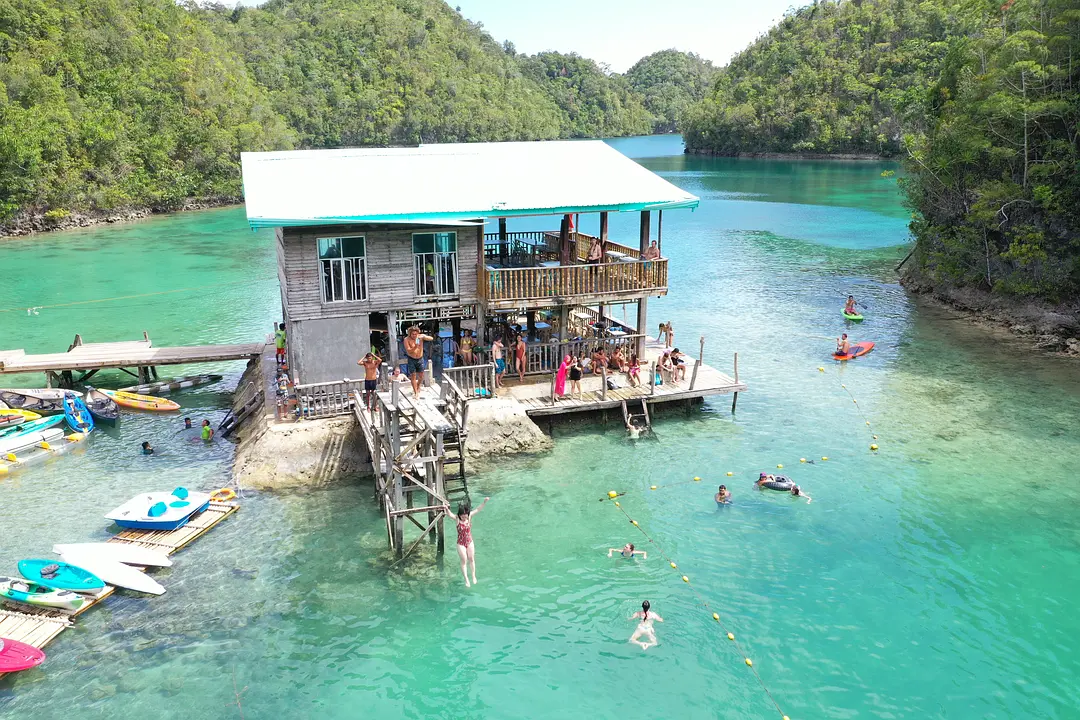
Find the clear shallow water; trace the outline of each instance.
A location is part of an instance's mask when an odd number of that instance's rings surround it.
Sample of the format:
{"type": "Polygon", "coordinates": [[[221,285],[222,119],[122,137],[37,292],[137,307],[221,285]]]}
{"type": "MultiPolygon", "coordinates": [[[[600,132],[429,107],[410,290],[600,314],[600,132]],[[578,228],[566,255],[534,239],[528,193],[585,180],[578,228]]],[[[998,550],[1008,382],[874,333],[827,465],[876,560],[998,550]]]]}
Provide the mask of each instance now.
{"type": "MultiPolygon", "coordinates": [[[[162,577],[170,592],[160,598],[117,597],[89,613],[50,647],[42,670],[0,681],[0,715],[32,712],[35,717],[238,717],[233,682],[248,718],[286,711],[297,717],[776,717],[766,698],[707,612],[657,554],[636,563],[607,559],[606,548],[644,540],[603,497],[608,489],[628,490],[622,506],[662,545],[740,638],[771,691],[791,718],[1019,718],[1064,716],[1080,704],[1080,624],[1072,604],[1080,589],[1080,524],[1076,512],[1080,376],[1074,363],[1034,355],[909,300],[890,271],[904,254],[904,212],[876,163],[779,163],[682,157],[671,136],[615,141],[616,146],[703,197],[698,211],[665,213],[663,247],[672,260],[672,294],[650,304],[650,325],[670,319],[684,347],[705,334],[707,361],[727,369],[736,350],[749,387],[732,418],[729,398],[710,401],[689,419],[678,413],[660,418],[657,442],[630,443],[616,426],[556,429],[556,450],[542,457],[508,460],[470,480],[474,495],[493,499],[475,525],[480,586],[466,592],[452,559],[439,569],[426,554],[390,570],[380,518],[363,481],[313,493],[249,496],[241,512],[185,551],[162,577]],[[880,343],[873,354],[840,369],[827,359],[848,291],[867,301],[869,318],[851,334],[880,343]],[[809,505],[751,490],[752,475],[781,463],[814,497],[809,505]],[[634,626],[625,619],[646,598],[663,618],[659,646],[644,652],[626,642],[634,626]],[[717,511],[710,497],[720,481],[734,489],[736,504],[717,511]],[[870,433],[840,382],[847,385],[879,436],[880,452],[869,453],[870,433]],[[651,493],[649,484],[685,483],[651,493]],[[846,230],[856,210],[861,231],[846,230]]],[[[0,346],[52,350],[75,334],[124,340],[146,329],[161,343],[260,338],[277,305],[271,239],[244,229],[242,209],[185,215],[0,245],[0,264],[26,269],[42,257],[96,276],[54,288],[12,272],[0,306],[56,303],[218,283],[213,290],[146,298],[111,309],[0,313],[0,346]],[[157,284],[139,279],[136,269],[161,268],[157,284]]],[[[229,445],[186,443],[174,418],[127,416],[117,433],[96,435],[85,450],[0,482],[0,569],[47,550],[53,542],[107,537],[101,515],[131,493],[160,485],[218,486],[228,478],[229,445]],[[135,451],[145,437],[164,454],[143,459],[135,451]]],[[[187,413],[217,418],[225,402],[222,394],[180,395],[187,413]]],[[[611,230],[636,238],[636,217],[616,217],[611,230]]]]}

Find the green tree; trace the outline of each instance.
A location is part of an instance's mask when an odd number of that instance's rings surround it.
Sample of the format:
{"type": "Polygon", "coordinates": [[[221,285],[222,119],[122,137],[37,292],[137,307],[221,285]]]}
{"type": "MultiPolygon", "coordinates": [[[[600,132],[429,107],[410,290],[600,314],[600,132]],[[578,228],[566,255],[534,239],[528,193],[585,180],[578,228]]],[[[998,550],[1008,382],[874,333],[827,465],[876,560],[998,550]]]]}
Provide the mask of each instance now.
{"type": "Polygon", "coordinates": [[[654,117],[653,131],[660,133],[674,132],[679,118],[691,103],[701,100],[712,85],[716,69],[710,62],[692,53],[686,53],[671,49],[657,52],[642,58],[627,71],[625,77],[631,88],[643,97],[645,107],[654,117]]]}

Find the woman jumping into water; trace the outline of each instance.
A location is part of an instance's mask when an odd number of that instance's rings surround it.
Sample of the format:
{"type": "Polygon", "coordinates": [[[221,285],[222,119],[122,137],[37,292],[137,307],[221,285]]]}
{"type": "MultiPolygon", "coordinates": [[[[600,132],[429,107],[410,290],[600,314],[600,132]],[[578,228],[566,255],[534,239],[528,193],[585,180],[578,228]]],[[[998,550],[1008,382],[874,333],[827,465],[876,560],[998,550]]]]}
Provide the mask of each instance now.
{"type": "Polygon", "coordinates": [[[642,603],[642,610],[634,613],[630,619],[641,619],[640,623],[631,637],[629,641],[639,645],[643,650],[655,645],[658,643],[653,625],[654,621],[664,622],[662,618],[654,613],[650,615],[650,604],[647,600],[642,603]],[[638,639],[644,636],[644,641],[638,639]]]}
{"type": "MultiPolygon", "coordinates": [[[[475,561],[475,550],[471,532],[471,518],[482,510],[490,498],[485,496],[484,502],[477,508],[471,511],[468,501],[459,503],[457,514],[457,548],[461,564],[462,573],[465,579],[466,587],[471,587],[467,570],[467,564],[471,566],[472,576],[472,584],[477,584],[475,561]]],[[[448,515],[450,512],[450,506],[445,504],[444,509],[448,515]]]]}

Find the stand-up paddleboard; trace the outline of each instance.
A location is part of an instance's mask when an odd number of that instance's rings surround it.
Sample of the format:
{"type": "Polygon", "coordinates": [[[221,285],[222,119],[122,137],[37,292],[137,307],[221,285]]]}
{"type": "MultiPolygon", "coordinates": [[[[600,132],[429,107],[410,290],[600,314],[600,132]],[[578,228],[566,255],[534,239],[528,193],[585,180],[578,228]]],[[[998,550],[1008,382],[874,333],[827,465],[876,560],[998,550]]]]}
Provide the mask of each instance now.
{"type": "Polygon", "coordinates": [[[859,357],[868,353],[874,348],[875,343],[871,342],[858,342],[850,345],[850,352],[846,355],[834,353],[832,357],[837,360],[848,360],[859,357]]]}
{"type": "Polygon", "coordinates": [[[35,667],[43,662],[46,656],[41,650],[21,642],[5,638],[0,638],[0,673],[17,672],[35,667]]]}
{"type": "Polygon", "coordinates": [[[863,315],[857,313],[853,314],[850,314],[843,309],[842,313],[845,319],[858,322],[864,319],[863,315]]]}
{"type": "Polygon", "coordinates": [[[85,553],[91,556],[135,566],[146,567],[171,567],[173,563],[163,552],[127,543],[80,543],[76,544],[57,544],[53,546],[53,552],[62,555],[66,553],[85,553]]]}
{"type": "Polygon", "coordinates": [[[140,570],[110,559],[97,557],[92,552],[80,551],[76,550],[60,554],[64,561],[78,566],[94,574],[106,583],[128,589],[149,594],[160,595],[165,592],[165,588],[140,570]]]}

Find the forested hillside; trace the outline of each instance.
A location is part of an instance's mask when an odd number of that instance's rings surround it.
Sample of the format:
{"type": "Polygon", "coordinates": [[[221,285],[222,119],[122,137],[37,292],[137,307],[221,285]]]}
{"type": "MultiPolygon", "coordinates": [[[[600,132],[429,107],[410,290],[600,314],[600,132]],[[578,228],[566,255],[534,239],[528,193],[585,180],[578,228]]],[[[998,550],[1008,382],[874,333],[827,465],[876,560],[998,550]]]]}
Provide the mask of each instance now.
{"type": "Polygon", "coordinates": [[[531,56],[519,55],[439,0],[273,0],[257,8],[176,3],[172,0],[0,0],[0,234],[20,215],[62,223],[67,213],[128,208],[174,209],[186,201],[240,198],[239,152],[246,150],[624,135],[651,132],[656,118],[646,107],[647,81],[631,86],[625,77],[605,72],[592,60],[549,52],[531,56]]]}
{"type": "Polygon", "coordinates": [[[689,150],[723,154],[758,153],[846,153],[895,156],[905,162],[904,190],[912,207],[916,252],[906,271],[926,287],[956,285],[1058,301],[1080,297],[1080,181],[1077,176],[1080,109],[1080,0],[869,0],[836,2],[825,0],[793,12],[721,70],[711,93],[685,113],[682,127],[689,150]]]}
{"type": "Polygon", "coordinates": [[[625,76],[631,88],[643,97],[645,108],[654,118],[653,132],[676,132],[678,119],[691,104],[705,97],[712,85],[716,71],[712,63],[692,53],[686,53],[673,50],[663,50],[644,57],[628,70],[625,76]]]}

